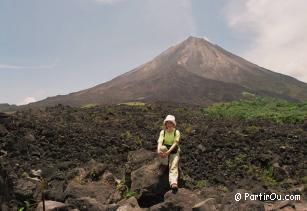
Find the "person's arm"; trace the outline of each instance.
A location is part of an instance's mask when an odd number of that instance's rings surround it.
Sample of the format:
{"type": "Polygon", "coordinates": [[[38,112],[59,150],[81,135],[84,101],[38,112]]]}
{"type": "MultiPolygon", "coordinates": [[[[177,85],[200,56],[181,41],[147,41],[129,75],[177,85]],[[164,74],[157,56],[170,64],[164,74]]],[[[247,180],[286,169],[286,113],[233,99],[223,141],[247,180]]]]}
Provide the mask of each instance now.
{"type": "Polygon", "coordinates": [[[176,130],[175,138],[172,145],[168,151],[166,153],[168,154],[173,151],[171,150],[175,150],[174,149],[179,142],[180,137],[180,133],[179,130],[176,130]]]}
{"type": "Polygon", "coordinates": [[[158,155],[159,154],[161,153],[160,149],[161,149],[164,137],[163,136],[163,129],[160,133],[159,138],[157,142],[158,142],[157,151],[158,155]]]}
{"type": "Polygon", "coordinates": [[[172,150],[176,147],[177,143],[178,142],[174,142],[170,148],[166,153],[168,154],[172,152],[172,150]]]}

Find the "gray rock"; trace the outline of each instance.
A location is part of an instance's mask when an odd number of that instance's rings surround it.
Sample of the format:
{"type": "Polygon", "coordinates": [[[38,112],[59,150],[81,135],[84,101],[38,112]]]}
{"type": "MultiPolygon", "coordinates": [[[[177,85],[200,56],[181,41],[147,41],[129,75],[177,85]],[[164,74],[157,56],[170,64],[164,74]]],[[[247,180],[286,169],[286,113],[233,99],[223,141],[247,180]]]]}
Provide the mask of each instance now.
{"type": "Polygon", "coordinates": [[[73,199],[71,198],[67,200],[67,202],[72,204],[77,207],[81,211],[115,211],[119,206],[115,204],[103,204],[98,201],[94,198],[90,197],[80,197],[82,198],[77,198],[73,199]]]}
{"type": "Polygon", "coordinates": [[[144,149],[143,148],[138,150],[129,152],[128,155],[127,159],[128,161],[125,166],[125,171],[128,173],[130,173],[135,170],[143,166],[155,158],[155,153],[152,152],[144,149]]]}
{"type": "Polygon", "coordinates": [[[278,166],[274,167],[273,168],[273,177],[276,181],[280,182],[288,177],[288,174],[286,170],[281,167],[276,167],[278,166]]]}
{"type": "Polygon", "coordinates": [[[287,200],[285,201],[278,201],[274,202],[270,208],[270,210],[282,210],[288,208],[293,208],[293,209],[295,208],[294,203],[294,202],[287,200]]]}
{"type": "Polygon", "coordinates": [[[177,205],[172,202],[163,202],[158,204],[157,204],[149,208],[149,211],[180,211],[182,210],[180,206],[177,205]]]}
{"type": "Polygon", "coordinates": [[[209,198],[195,205],[192,209],[194,211],[218,211],[218,207],[219,207],[216,200],[213,198],[209,198]]]}
{"type": "Polygon", "coordinates": [[[140,207],[136,198],[135,197],[131,197],[127,199],[123,199],[122,201],[118,202],[119,208],[118,207],[117,211],[144,211],[149,209],[145,208],[140,208],[140,207]]]}
{"type": "Polygon", "coordinates": [[[40,196],[41,189],[40,191],[40,182],[38,181],[36,182],[25,179],[21,178],[23,179],[18,179],[16,185],[14,189],[15,194],[20,198],[23,199],[27,199],[31,198],[38,199],[42,198],[40,196]]]}
{"type": "Polygon", "coordinates": [[[142,149],[134,151],[129,152],[128,155],[128,162],[133,163],[144,163],[142,162],[148,161],[154,159],[155,155],[156,154],[152,152],[142,148],[142,149]]]}
{"type": "Polygon", "coordinates": [[[194,206],[204,200],[200,197],[200,196],[193,192],[189,190],[182,188],[178,189],[178,192],[174,193],[172,191],[168,191],[164,196],[164,200],[167,202],[170,202],[179,207],[180,207],[181,210],[191,210],[194,206]]]}
{"type": "Polygon", "coordinates": [[[205,152],[206,148],[201,144],[200,143],[197,147],[200,151],[201,149],[201,152],[205,152]]]}
{"type": "Polygon", "coordinates": [[[131,190],[137,193],[139,193],[138,194],[137,198],[144,197],[146,198],[146,195],[151,196],[149,197],[162,196],[168,189],[169,191],[168,175],[164,175],[163,177],[159,177],[158,172],[160,162],[156,159],[136,170],[131,173],[131,190]]]}
{"type": "Polygon", "coordinates": [[[95,160],[91,160],[87,163],[86,168],[86,177],[91,178],[89,177],[93,177],[93,174],[95,174],[94,178],[91,179],[95,179],[99,180],[97,179],[103,174],[107,167],[105,164],[96,162],[95,160]]]}
{"type": "Polygon", "coordinates": [[[114,186],[116,185],[116,181],[114,175],[110,172],[107,171],[103,174],[102,179],[103,181],[107,182],[107,183],[112,185],[114,186]]]}
{"type": "Polygon", "coordinates": [[[128,205],[122,205],[124,206],[120,206],[119,209],[118,207],[116,211],[144,211],[149,209],[135,208],[134,208],[128,205]]]}
{"type": "Polygon", "coordinates": [[[111,185],[99,182],[88,183],[83,185],[80,184],[75,181],[71,181],[68,185],[64,193],[66,197],[66,198],[70,203],[75,204],[73,201],[78,198],[82,198],[86,197],[93,198],[98,202],[102,204],[107,204],[111,202],[112,200],[112,195],[115,190],[115,188],[111,185]]]}
{"type": "MultiPolygon", "coordinates": [[[[52,211],[61,210],[65,211],[68,210],[66,211],[73,209],[71,205],[65,204],[60,202],[48,200],[46,200],[45,203],[45,210],[48,211],[52,211]]],[[[40,202],[37,207],[35,211],[43,211],[43,202],[40,202]]]]}
{"type": "Polygon", "coordinates": [[[233,202],[232,204],[228,204],[224,205],[223,209],[221,210],[226,211],[239,211],[265,211],[264,203],[260,201],[246,201],[241,203],[233,202]]]}
{"type": "Polygon", "coordinates": [[[54,180],[48,183],[48,189],[45,193],[46,198],[51,199],[49,200],[59,201],[61,202],[65,200],[64,189],[65,183],[67,183],[63,180],[54,180]]]}
{"type": "Polygon", "coordinates": [[[25,141],[30,142],[34,142],[36,139],[34,135],[32,133],[28,132],[27,132],[24,137],[25,141]]]}
{"type": "Polygon", "coordinates": [[[118,202],[118,205],[122,206],[124,205],[128,205],[135,208],[140,208],[137,200],[135,197],[131,197],[127,199],[124,199],[118,202]]]}
{"type": "Polygon", "coordinates": [[[223,192],[217,188],[213,187],[207,187],[200,189],[199,193],[202,197],[206,199],[209,198],[214,198],[217,202],[218,204],[222,203],[223,195],[225,195],[225,192],[223,192]]]}

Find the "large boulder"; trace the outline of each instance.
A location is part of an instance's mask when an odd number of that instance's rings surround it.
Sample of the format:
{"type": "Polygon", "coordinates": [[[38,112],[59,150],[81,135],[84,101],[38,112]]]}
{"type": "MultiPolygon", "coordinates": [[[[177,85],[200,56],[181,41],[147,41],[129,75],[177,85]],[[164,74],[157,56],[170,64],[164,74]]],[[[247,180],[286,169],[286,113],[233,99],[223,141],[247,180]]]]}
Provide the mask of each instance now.
{"type": "Polygon", "coordinates": [[[156,156],[154,152],[146,150],[146,149],[141,148],[141,149],[134,151],[130,151],[128,154],[127,161],[127,167],[129,167],[132,169],[130,170],[135,170],[139,168],[155,158],[155,156],[156,156]]]}
{"type": "Polygon", "coordinates": [[[201,195],[201,197],[207,199],[211,198],[215,199],[218,204],[221,204],[223,200],[223,198],[226,193],[223,191],[219,189],[221,188],[213,187],[204,187],[197,191],[197,193],[201,195]]]}
{"type": "Polygon", "coordinates": [[[85,177],[90,179],[93,180],[99,180],[101,176],[102,176],[105,171],[107,167],[105,164],[101,163],[98,162],[94,160],[90,160],[87,164],[85,168],[86,173],[85,177]]]}
{"type": "Polygon", "coordinates": [[[307,209],[307,202],[302,200],[300,201],[298,201],[294,202],[294,206],[296,210],[305,210],[303,209],[307,210],[306,207],[307,209]]]}
{"type": "MultiPolygon", "coordinates": [[[[45,211],[55,211],[59,210],[64,211],[72,211],[73,209],[74,208],[70,205],[55,201],[47,200],[46,199],[45,204],[45,211]]],[[[35,211],[42,211],[44,210],[43,207],[43,202],[40,202],[37,207],[35,211]]]]}
{"type": "MultiPolygon", "coordinates": [[[[104,174],[107,167],[107,165],[98,162],[92,159],[83,166],[82,167],[74,168],[69,174],[69,179],[76,178],[76,177],[82,181],[85,182],[92,181],[96,181],[100,180],[103,174],[104,174]]],[[[63,169],[65,167],[65,163],[61,163],[60,165],[63,169]]],[[[69,163],[66,164],[69,165],[69,163]]]]}
{"type": "Polygon", "coordinates": [[[220,206],[217,202],[215,198],[209,198],[195,205],[194,206],[192,209],[194,211],[218,211],[220,206]]]}
{"type": "Polygon", "coordinates": [[[98,182],[88,183],[83,185],[76,182],[77,181],[73,181],[68,184],[68,185],[65,191],[66,200],[68,199],[72,200],[78,198],[85,197],[89,197],[94,198],[99,202],[103,204],[107,204],[111,202],[113,194],[115,191],[114,187],[104,183],[98,182]]]}
{"type": "Polygon", "coordinates": [[[200,203],[203,199],[198,195],[192,191],[184,188],[180,188],[177,192],[169,191],[164,195],[164,201],[167,202],[171,202],[177,206],[178,206],[182,209],[180,210],[191,210],[196,204],[200,203]]]}
{"type": "Polygon", "coordinates": [[[245,201],[247,202],[239,203],[235,203],[235,202],[231,204],[224,205],[222,210],[225,211],[238,211],[236,210],[245,211],[265,211],[264,203],[260,201],[245,201]]]}
{"type": "Polygon", "coordinates": [[[40,181],[38,180],[33,180],[30,178],[21,178],[16,181],[14,188],[14,192],[17,198],[21,200],[26,201],[34,199],[35,201],[39,201],[41,199],[42,189],[42,185],[40,181]]]}
{"type": "Polygon", "coordinates": [[[96,198],[88,197],[79,197],[81,198],[69,199],[68,199],[67,203],[71,203],[75,206],[81,211],[115,211],[118,207],[118,205],[113,203],[111,204],[104,204],[98,201],[97,200],[96,198]]]}
{"type": "Polygon", "coordinates": [[[282,201],[276,201],[272,203],[269,203],[265,204],[265,210],[272,210],[289,211],[303,211],[307,210],[307,202],[302,199],[298,201],[293,200],[293,201],[288,200],[282,201]]]}
{"type": "Polygon", "coordinates": [[[127,162],[125,165],[125,182],[128,187],[132,186],[131,185],[131,172],[140,168],[145,165],[149,162],[153,160],[155,157],[155,153],[151,152],[142,148],[141,149],[129,152],[127,158],[127,162]]]}
{"type": "Polygon", "coordinates": [[[203,200],[200,196],[190,190],[182,188],[180,188],[177,192],[169,191],[164,195],[164,202],[159,203],[154,205],[150,207],[150,211],[173,210],[174,211],[188,211],[192,210],[192,208],[203,200]]]}
{"type": "Polygon", "coordinates": [[[169,190],[168,175],[163,175],[161,178],[158,174],[158,171],[160,163],[158,159],[154,159],[147,164],[132,172],[131,175],[131,190],[137,194],[136,196],[139,202],[142,207],[149,207],[162,201],[163,201],[163,196],[166,191],[169,190]]]}
{"type": "Polygon", "coordinates": [[[66,184],[66,181],[64,180],[53,180],[48,183],[48,190],[45,191],[45,195],[46,199],[62,202],[66,201],[65,200],[64,188],[66,184]]]}
{"type": "Polygon", "coordinates": [[[118,202],[119,208],[118,207],[116,211],[144,211],[149,209],[144,208],[140,208],[140,207],[136,198],[134,197],[130,197],[130,198],[122,200],[123,201],[118,202]]]}
{"type": "Polygon", "coordinates": [[[149,210],[150,211],[180,211],[182,210],[180,206],[175,204],[172,202],[162,202],[160,203],[150,207],[149,210]]]}
{"type": "Polygon", "coordinates": [[[88,182],[84,184],[79,182],[81,180],[72,180],[68,185],[64,193],[65,194],[66,202],[74,205],[81,209],[81,205],[85,204],[89,205],[89,204],[93,207],[106,207],[104,205],[116,203],[122,199],[122,195],[120,191],[116,188],[116,184],[113,175],[109,172],[105,172],[101,180],[97,181],[88,182]]]}

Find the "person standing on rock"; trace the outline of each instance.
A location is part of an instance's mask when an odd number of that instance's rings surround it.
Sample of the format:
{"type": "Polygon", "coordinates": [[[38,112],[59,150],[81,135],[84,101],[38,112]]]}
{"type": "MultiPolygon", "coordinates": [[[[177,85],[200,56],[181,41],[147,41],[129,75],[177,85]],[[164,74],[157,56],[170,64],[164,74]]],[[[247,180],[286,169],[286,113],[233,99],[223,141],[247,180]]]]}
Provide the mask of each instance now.
{"type": "Polygon", "coordinates": [[[163,175],[165,171],[169,168],[169,182],[172,189],[174,190],[178,189],[178,168],[180,149],[178,144],[180,138],[180,134],[179,130],[176,130],[176,124],[175,117],[172,115],[167,115],[163,123],[163,130],[160,131],[158,142],[157,152],[161,159],[161,164],[159,170],[159,176],[163,175]]]}

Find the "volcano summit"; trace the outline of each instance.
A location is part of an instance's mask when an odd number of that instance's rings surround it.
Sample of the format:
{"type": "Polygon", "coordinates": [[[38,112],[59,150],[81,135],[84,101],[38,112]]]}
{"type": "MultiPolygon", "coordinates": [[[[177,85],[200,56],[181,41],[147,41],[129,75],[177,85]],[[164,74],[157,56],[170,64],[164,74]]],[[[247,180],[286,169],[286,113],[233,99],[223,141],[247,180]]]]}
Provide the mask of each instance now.
{"type": "Polygon", "coordinates": [[[210,104],[216,102],[235,100],[240,98],[242,92],[247,91],[260,95],[280,98],[295,101],[302,101],[307,99],[307,84],[288,76],[265,69],[249,62],[201,38],[189,37],[183,42],[169,48],[150,61],[107,82],[98,85],[88,89],[64,95],[49,97],[41,101],[29,104],[34,107],[49,106],[57,104],[62,104],[76,106],[80,106],[91,103],[96,104],[112,104],[130,101],[138,101],[149,102],[162,101],[195,104],[210,104]]]}

